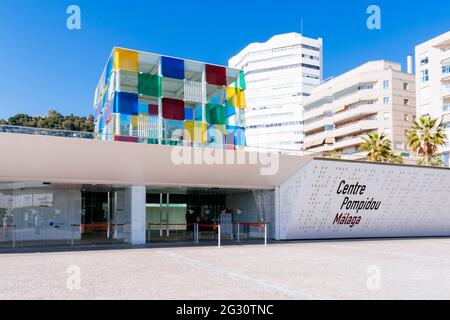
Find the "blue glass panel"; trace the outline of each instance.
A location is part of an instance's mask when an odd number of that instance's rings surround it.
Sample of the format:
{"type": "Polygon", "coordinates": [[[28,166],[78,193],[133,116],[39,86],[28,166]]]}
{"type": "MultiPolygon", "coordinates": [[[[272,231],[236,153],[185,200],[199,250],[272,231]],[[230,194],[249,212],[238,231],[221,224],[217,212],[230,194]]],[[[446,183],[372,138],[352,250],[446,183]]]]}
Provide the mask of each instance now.
{"type": "Polygon", "coordinates": [[[149,105],[144,103],[139,103],[138,106],[138,110],[139,114],[141,114],[148,115],[149,113],[149,105]]]}
{"type": "Polygon", "coordinates": [[[227,106],[226,109],[226,118],[228,118],[236,114],[236,108],[234,107],[227,106]]]}
{"type": "Polygon", "coordinates": [[[111,56],[109,60],[106,68],[105,81],[105,85],[108,85],[112,70],[113,64],[113,57],[111,56]]]}
{"type": "Polygon", "coordinates": [[[227,125],[226,128],[226,144],[229,145],[245,146],[246,144],[245,132],[245,128],[237,126],[227,125]]]}
{"type": "Polygon", "coordinates": [[[195,120],[198,121],[202,121],[202,109],[201,105],[200,105],[195,108],[195,120]]]}
{"type": "Polygon", "coordinates": [[[161,60],[162,70],[162,76],[167,77],[184,80],[185,76],[184,60],[167,57],[162,56],[161,60]]]}
{"type": "Polygon", "coordinates": [[[245,128],[241,127],[237,127],[235,133],[235,144],[239,146],[244,146],[246,145],[245,132],[245,128]]]}
{"type": "Polygon", "coordinates": [[[116,92],[115,94],[114,113],[118,113],[130,115],[138,115],[139,111],[138,102],[138,95],[136,94],[124,92],[116,92]]]}
{"type": "Polygon", "coordinates": [[[193,109],[187,108],[185,108],[185,119],[188,120],[194,120],[193,117],[193,109]]]}

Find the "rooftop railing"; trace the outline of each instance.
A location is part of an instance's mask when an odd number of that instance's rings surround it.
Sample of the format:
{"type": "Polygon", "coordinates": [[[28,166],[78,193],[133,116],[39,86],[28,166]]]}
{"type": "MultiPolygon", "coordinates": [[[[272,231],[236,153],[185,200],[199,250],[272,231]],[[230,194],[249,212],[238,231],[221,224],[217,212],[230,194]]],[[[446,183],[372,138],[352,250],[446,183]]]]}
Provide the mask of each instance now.
{"type": "Polygon", "coordinates": [[[57,137],[74,138],[90,139],[94,139],[94,134],[90,132],[83,132],[63,130],[49,129],[26,127],[6,125],[0,125],[0,132],[7,133],[23,134],[36,135],[53,136],[57,137]]]}

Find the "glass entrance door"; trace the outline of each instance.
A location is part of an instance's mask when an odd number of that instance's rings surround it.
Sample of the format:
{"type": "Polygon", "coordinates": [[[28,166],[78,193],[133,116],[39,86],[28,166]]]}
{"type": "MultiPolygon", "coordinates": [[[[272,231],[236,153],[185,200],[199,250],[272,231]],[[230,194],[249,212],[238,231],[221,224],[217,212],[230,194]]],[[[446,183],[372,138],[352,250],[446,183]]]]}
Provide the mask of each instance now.
{"type": "Polygon", "coordinates": [[[162,194],[162,193],[158,195],[159,199],[159,203],[150,203],[146,205],[147,235],[148,241],[177,241],[192,240],[193,234],[192,236],[193,229],[187,222],[187,203],[180,203],[176,199],[171,204],[172,194],[162,194]]]}
{"type": "Polygon", "coordinates": [[[80,228],[81,238],[81,243],[89,244],[118,242],[119,243],[123,241],[119,235],[123,233],[124,223],[119,223],[116,221],[116,217],[118,202],[118,195],[116,190],[109,190],[107,191],[84,191],[82,194],[82,216],[80,228]]]}

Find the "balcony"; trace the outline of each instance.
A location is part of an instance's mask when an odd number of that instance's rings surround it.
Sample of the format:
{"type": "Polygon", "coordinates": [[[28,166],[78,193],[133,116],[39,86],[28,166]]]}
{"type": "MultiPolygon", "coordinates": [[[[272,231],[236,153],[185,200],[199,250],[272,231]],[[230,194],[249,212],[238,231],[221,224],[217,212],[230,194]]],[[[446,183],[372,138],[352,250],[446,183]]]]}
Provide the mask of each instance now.
{"type": "Polygon", "coordinates": [[[446,50],[448,51],[442,52],[441,59],[441,64],[442,66],[449,65],[450,63],[450,50],[446,50]]]}
{"type": "Polygon", "coordinates": [[[333,122],[331,117],[322,117],[324,118],[320,119],[317,121],[306,124],[303,125],[303,129],[306,134],[307,134],[310,132],[324,127],[325,125],[332,124],[333,122]]]}
{"type": "Polygon", "coordinates": [[[448,85],[443,85],[442,88],[442,97],[445,101],[445,99],[450,99],[450,84],[446,84],[448,85]]]}
{"type": "Polygon", "coordinates": [[[309,119],[322,116],[326,110],[331,110],[330,104],[325,104],[317,108],[315,108],[309,111],[305,111],[303,115],[304,120],[305,119],[309,119]]]}
{"type": "Polygon", "coordinates": [[[351,136],[347,138],[335,143],[334,146],[337,149],[346,148],[359,145],[364,142],[360,134],[356,136],[351,136]]]}
{"type": "Polygon", "coordinates": [[[448,58],[446,64],[442,66],[442,73],[441,80],[442,84],[447,85],[445,84],[450,84],[450,58],[448,58]]]}
{"type": "Polygon", "coordinates": [[[350,107],[347,110],[334,114],[333,119],[334,123],[337,124],[341,122],[354,120],[363,117],[375,114],[379,113],[378,112],[378,107],[380,107],[376,104],[361,104],[363,105],[358,105],[350,107]]]}
{"type": "Polygon", "coordinates": [[[342,110],[344,106],[349,106],[358,103],[362,101],[375,101],[379,100],[379,91],[375,89],[369,89],[367,90],[361,90],[353,94],[339,99],[334,101],[332,105],[334,112],[336,113],[342,110]]]}
{"type": "Polygon", "coordinates": [[[376,120],[363,120],[355,122],[339,127],[333,131],[333,136],[335,137],[339,137],[353,134],[357,134],[359,132],[373,130],[378,128],[379,124],[380,123],[376,120]]]}
{"type": "Polygon", "coordinates": [[[335,150],[335,147],[332,145],[324,145],[320,144],[322,145],[318,145],[315,147],[311,146],[310,149],[309,149],[305,151],[305,155],[313,155],[316,153],[322,153],[331,151],[335,150]]]}

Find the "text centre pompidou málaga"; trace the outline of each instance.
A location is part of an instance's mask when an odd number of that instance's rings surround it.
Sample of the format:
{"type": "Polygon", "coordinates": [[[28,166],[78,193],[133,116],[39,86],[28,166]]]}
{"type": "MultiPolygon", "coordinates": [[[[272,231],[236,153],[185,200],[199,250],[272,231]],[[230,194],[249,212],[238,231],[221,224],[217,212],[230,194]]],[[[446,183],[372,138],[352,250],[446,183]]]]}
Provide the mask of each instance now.
{"type": "Polygon", "coordinates": [[[235,69],[188,60],[118,48],[114,48],[96,90],[94,104],[96,125],[95,130],[97,139],[155,144],[224,147],[230,149],[239,149],[245,146],[245,81],[243,71],[235,69]]]}

